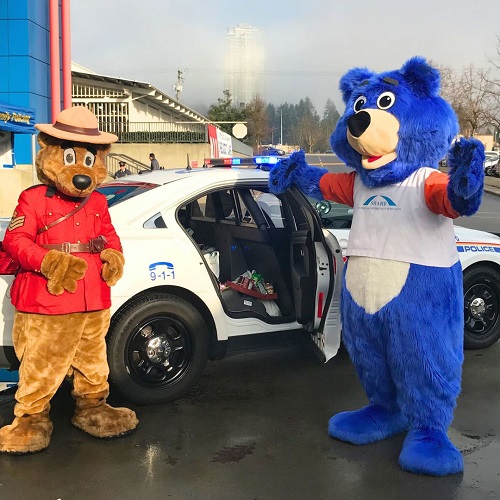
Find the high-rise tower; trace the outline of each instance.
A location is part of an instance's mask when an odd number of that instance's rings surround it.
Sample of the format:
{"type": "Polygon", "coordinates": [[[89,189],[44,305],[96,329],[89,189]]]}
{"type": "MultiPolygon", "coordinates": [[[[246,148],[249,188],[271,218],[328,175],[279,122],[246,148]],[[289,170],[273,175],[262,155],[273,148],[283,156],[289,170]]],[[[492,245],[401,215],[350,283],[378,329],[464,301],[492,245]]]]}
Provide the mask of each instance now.
{"type": "Polygon", "coordinates": [[[244,23],[236,27],[228,29],[226,37],[226,66],[225,89],[229,90],[235,107],[245,106],[257,95],[262,92],[263,50],[262,41],[260,31],[256,28],[244,23]]]}

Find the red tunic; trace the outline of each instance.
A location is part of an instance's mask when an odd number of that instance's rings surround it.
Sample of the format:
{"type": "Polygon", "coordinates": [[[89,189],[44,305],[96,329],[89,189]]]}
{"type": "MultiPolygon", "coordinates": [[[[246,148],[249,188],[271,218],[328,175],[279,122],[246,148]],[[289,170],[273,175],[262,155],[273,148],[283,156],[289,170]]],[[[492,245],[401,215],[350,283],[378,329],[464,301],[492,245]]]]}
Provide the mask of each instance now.
{"type": "Polygon", "coordinates": [[[38,185],[23,191],[20,196],[11,223],[3,241],[4,249],[10,257],[20,263],[21,268],[12,285],[11,294],[11,302],[19,311],[51,315],[107,309],[111,306],[110,289],[101,276],[102,262],[98,253],[79,253],[73,254],[87,261],[88,268],[83,279],[78,281],[75,293],[64,291],[62,295],[56,296],[49,293],[47,289],[47,280],[40,272],[41,263],[48,250],[39,246],[43,244],[78,243],[86,244],[91,239],[103,235],[107,241],[106,248],[111,248],[121,251],[121,243],[111,222],[106,199],[101,193],[93,192],[85,206],[74,215],[37,236],[38,230],[72,211],[81,203],[82,199],[69,197],[57,191],[52,197],[47,196],[47,185],[38,185]]]}

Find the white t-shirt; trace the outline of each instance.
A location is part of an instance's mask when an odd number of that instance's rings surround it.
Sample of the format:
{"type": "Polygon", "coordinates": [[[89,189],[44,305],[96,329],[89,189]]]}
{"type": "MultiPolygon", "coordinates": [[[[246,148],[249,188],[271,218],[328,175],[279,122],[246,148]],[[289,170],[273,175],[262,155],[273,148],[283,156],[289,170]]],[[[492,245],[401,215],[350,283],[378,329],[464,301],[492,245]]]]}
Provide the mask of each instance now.
{"type": "Polygon", "coordinates": [[[445,216],[435,214],[428,209],[425,200],[424,191],[425,179],[436,170],[425,167],[418,170],[401,182],[383,187],[369,188],[364,186],[357,174],[354,184],[354,210],[352,226],[349,236],[347,255],[372,257],[438,267],[452,267],[459,259],[456,248],[453,221],[445,216]]]}

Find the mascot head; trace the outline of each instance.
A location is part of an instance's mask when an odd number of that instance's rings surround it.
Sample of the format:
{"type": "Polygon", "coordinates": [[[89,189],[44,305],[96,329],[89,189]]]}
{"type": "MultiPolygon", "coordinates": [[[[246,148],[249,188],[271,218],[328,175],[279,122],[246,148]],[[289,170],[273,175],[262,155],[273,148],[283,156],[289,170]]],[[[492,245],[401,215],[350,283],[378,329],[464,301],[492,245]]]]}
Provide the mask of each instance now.
{"type": "Polygon", "coordinates": [[[118,139],[116,135],[99,131],[97,117],[89,110],[81,105],[63,110],[59,115],[55,124],[39,124],[35,127],[40,130],[38,141],[41,148],[36,157],[36,166],[38,178],[42,183],[55,188],[68,196],[77,197],[85,197],[106,179],[107,173],[105,165],[105,157],[110,149],[110,145],[118,139]]]}
{"type": "Polygon", "coordinates": [[[437,168],[439,162],[446,154],[454,137],[458,132],[458,121],[452,108],[439,94],[441,74],[421,57],[414,57],[405,63],[401,69],[377,74],[365,68],[354,68],[341,77],[340,88],[346,109],[330,139],[333,151],[349,166],[355,169],[366,186],[373,187],[399,182],[421,167],[437,168]]]}

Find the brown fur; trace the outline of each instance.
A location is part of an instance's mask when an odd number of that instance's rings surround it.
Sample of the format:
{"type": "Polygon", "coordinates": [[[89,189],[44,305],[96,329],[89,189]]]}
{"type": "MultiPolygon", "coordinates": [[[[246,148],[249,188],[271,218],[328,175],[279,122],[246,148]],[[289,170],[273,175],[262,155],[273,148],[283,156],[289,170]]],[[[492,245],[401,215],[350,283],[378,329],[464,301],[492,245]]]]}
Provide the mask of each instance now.
{"type": "Polygon", "coordinates": [[[41,269],[42,274],[48,279],[47,287],[50,293],[54,295],[61,295],[65,290],[71,293],[75,292],[77,288],[77,281],[83,277],[88,267],[85,260],[70,254],[56,250],[50,250],[45,256],[42,262],[41,269]]]}
{"type": "Polygon", "coordinates": [[[65,165],[63,156],[64,150],[61,146],[67,142],[40,132],[38,136],[38,142],[42,149],[38,153],[36,159],[36,165],[37,175],[40,181],[44,184],[55,187],[60,191],[70,196],[79,197],[84,197],[91,193],[106,179],[107,173],[105,165],[105,158],[110,149],[110,145],[90,145],[83,143],[72,143],[76,156],[76,163],[73,165],[65,165]],[[84,190],[79,190],[71,183],[74,176],[80,174],[86,175],[90,177],[92,181],[89,187],[84,190]],[[83,162],[89,147],[96,149],[95,161],[92,168],[87,167],[83,162]]]}
{"type": "MultiPolygon", "coordinates": [[[[52,424],[49,417],[50,401],[65,377],[70,376],[73,382],[73,396],[76,401],[76,410],[71,423],[93,436],[102,438],[119,437],[133,431],[138,423],[135,413],[127,408],[113,408],[106,403],[109,390],[107,379],[109,372],[106,355],[105,335],[109,327],[110,311],[106,310],[53,315],[46,315],[16,311],[13,330],[13,338],[16,354],[21,362],[13,423],[0,429],[0,452],[20,454],[39,451],[49,446],[52,430],[52,424]]],[[[36,167],[39,180],[67,195],[84,198],[106,179],[105,157],[111,146],[65,142],[40,131],[38,138],[41,148],[36,158],[36,167]],[[92,180],[90,186],[81,191],[73,185],[75,175],[86,175],[92,180]],[[75,164],[65,165],[64,154],[65,148],[73,148],[75,164]],[[85,165],[85,157],[89,151],[95,155],[93,165],[85,165]]],[[[56,250],[50,250],[43,259],[40,271],[47,279],[47,288],[50,293],[57,296],[67,292],[75,292],[88,267],[85,260],[77,256],[56,250]]],[[[124,258],[121,252],[113,249],[105,249],[99,254],[103,263],[101,274],[109,286],[114,286],[123,274],[124,258]]]]}

